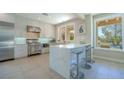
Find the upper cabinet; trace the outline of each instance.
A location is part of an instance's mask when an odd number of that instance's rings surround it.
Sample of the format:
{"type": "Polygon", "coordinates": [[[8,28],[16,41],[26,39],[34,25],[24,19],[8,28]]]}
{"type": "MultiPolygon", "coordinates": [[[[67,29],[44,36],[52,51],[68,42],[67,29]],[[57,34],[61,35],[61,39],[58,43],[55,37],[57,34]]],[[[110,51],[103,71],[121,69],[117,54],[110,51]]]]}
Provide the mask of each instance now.
{"type": "Polygon", "coordinates": [[[29,26],[28,24],[27,28],[27,32],[39,32],[40,33],[41,32],[41,28],[39,27],[33,26],[29,26]]]}
{"type": "Polygon", "coordinates": [[[66,40],[72,42],[75,40],[75,33],[74,24],[70,25],[67,25],[66,30],[66,38],[67,36],[66,40]]]}
{"type": "Polygon", "coordinates": [[[40,38],[41,28],[39,27],[33,26],[29,26],[28,24],[27,29],[27,39],[36,39],[40,38]]]}
{"type": "Polygon", "coordinates": [[[65,25],[58,27],[58,31],[57,35],[58,39],[57,38],[58,42],[59,43],[70,42],[74,42],[75,38],[75,25],[73,24],[69,24],[65,25]]]}
{"type": "Polygon", "coordinates": [[[27,33],[27,29],[30,29],[28,31],[32,31],[39,32],[41,29],[38,27],[42,27],[40,23],[40,22],[33,20],[29,19],[19,16],[15,16],[15,36],[18,37],[27,38],[27,33]],[[27,27],[28,24],[29,27],[27,27]],[[34,26],[36,27],[31,27],[34,26]]]}
{"type": "Polygon", "coordinates": [[[56,25],[56,37],[57,43],[79,43],[83,41],[86,41],[85,38],[87,39],[87,34],[86,36],[87,31],[85,29],[85,20],[79,19],[74,19],[66,22],[64,22],[60,24],[56,25]],[[80,29],[82,25],[82,27],[81,32],[83,33],[80,33],[80,29]]]}

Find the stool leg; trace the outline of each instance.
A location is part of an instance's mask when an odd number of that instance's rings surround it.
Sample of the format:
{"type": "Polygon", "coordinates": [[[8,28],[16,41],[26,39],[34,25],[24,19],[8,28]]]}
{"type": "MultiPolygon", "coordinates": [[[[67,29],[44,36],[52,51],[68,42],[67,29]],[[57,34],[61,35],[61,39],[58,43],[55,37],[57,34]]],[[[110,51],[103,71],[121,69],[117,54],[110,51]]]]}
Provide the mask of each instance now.
{"type": "Polygon", "coordinates": [[[77,80],[78,78],[79,71],[78,68],[78,57],[79,55],[77,53],[77,80]]]}
{"type": "Polygon", "coordinates": [[[80,73],[79,70],[79,55],[81,54],[77,54],[77,79],[83,79],[84,77],[84,73],[80,73]]]}
{"type": "Polygon", "coordinates": [[[84,67],[86,69],[91,69],[91,65],[87,64],[87,61],[84,67]]]}
{"type": "MultiPolygon", "coordinates": [[[[76,62],[77,60],[76,65],[76,75],[73,77],[73,74],[71,70],[71,75],[70,75],[72,78],[79,79],[83,79],[84,77],[84,73],[83,72],[79,72],[79,55],[83,52],[78,52],[80,53],[75,53],[76,55],[76,62]]],[[[72,51],[72,53],[73,53],[73,52],[72,51]]]]}
{"type": "MultiPolygon", "coordinates": [[[[88,54],[88,51],[90,51],[90,50],[86,50],[86,62],[84,66],[84,68],[89,70],[90,68],[91,70],[91,65],[90,65],[87,63],[88,59],[87,61],[88,57],[87,58],[88,54]]],[[[90,57],[90,62],[91,60],[91,52],[89,52],[90,54],[89,53],[90,57]]]]}

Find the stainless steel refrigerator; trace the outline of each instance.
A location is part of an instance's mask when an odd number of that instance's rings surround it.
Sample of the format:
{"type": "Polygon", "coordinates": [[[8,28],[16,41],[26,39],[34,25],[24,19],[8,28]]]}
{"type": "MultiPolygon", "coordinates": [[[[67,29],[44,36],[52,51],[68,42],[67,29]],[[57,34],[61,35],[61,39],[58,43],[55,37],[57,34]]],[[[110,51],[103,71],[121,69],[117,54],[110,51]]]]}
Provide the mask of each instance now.
{"type": "Polygon", "coordinates": [[[12,23],[4,22],[0,21],[0,62],[3,61],[11,59],[14,59],[14,24],[12,23]]]}

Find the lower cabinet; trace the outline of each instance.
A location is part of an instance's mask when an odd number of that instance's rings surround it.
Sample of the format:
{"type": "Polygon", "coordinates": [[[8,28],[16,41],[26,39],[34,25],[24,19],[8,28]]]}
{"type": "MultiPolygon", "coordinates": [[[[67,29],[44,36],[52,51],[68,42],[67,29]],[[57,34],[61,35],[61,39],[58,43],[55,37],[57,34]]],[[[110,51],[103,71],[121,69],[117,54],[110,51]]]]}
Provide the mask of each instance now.
{"type": "Polygon", "coordinates": [[[42,48],[42,54],[49,53],[49,47],[45,48],[42,48]]]}
{"type": "Polygon", "coordinates": [[[26,57],[28,54],[27,49],[27,45],[25,44],[19,44],[15,46],[15,58],[17,58],[26,57]]]}

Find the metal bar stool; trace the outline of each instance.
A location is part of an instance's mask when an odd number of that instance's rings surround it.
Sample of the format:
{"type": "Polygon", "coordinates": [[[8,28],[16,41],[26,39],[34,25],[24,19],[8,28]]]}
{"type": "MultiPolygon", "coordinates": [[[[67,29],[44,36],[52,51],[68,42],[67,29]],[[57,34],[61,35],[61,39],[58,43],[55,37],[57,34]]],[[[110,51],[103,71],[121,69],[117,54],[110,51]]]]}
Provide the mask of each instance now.
{"type": "Polygon", "coordinates": [[[72,53],[75,54],[76,54],[76,64],[72,64],[76,66],[76,74],[75,76],[72,70],[71,75],[71,77],[74,79],[83,79],[84,77],[84,73],[79,71],[79,55],[84,52],[82,50],[78,51],[74,50],[74,52],[72,49],[72,53]]]}
{"type": "Polygon", "coordinates": [[[87,69],[91,69],[91,65],[88,63],[94,63],[96,62],[92,60],[91,55],[91,51],[92,47],[90,45],[86,47],[86,61],[84,65],[84,68],[87,69]]]}

